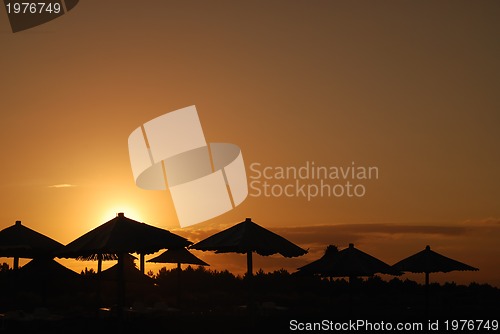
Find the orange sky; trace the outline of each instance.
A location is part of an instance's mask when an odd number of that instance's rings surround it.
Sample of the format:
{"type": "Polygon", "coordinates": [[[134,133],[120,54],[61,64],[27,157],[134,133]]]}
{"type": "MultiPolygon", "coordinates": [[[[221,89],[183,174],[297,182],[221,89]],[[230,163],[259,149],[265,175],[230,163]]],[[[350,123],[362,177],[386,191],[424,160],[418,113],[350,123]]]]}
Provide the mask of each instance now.
{"type": "MultiPolygon", "coordinates": [[[[328,243],[346,247],[349,242],[391,264],[430,245],[444,254],[482,269],[476,273],[447,274],[443,279],[489,282],[500,286],[499,255],[500,200],[499,105],[500,72],[498,40],[500,5],[494,1],[349,2],[345,1],[255,1],[243,3],[231,1],[82,1],[65,16],[35,28],[12,34],[3,6],[0,10],[0,147],[2,154],[0,190],[0,229],[18,221],[65,244],[123,211],[127,217],[172,230],[193,240],[250,217],[263,226],[280,232],[304,248],[310,248],[310,255],[295,259],[272,258],[256,259],[256,265],[270,269],[295,268],[319,257],[328,243]],[[328,198],[250,197],[233,211],[188,229],[180,229],[168,192],[148,191],[135,187],[128,156],[127,137],[138,126],[160,115],[190,105],[196,105],[207,141],[236,143],[241,148],[248,174],[252,162],[267,166],[303,166],[307,161],[324,166],[377,166],[380,178],[362,182],[367,192],[362,198],[328,198]]],[[[236,255],[227,257],[199,252],[216,269],[243,270],[244,258],[236,255]]]]}

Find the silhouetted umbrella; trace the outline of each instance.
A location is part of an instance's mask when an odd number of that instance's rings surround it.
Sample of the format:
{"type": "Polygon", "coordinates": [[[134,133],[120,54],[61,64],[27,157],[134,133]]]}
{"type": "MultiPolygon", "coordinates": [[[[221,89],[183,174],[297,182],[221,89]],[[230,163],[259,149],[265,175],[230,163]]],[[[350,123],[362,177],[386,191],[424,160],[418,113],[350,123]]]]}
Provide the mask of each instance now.
{"type": "Polygon", "coordinates": [[[200,259],[190,252],[185,248],[180,248],[176,249],[170,249],[164,252],[158,256],[151,259],[146,262],[163,263],[177,263],[177,304],[180,305],[181,295],[181,264],[191,264],[196,265],[209,266],[209,264],[200,259]]]}
{"type": "Polygon", "coordinates": [[[4,283],[5,293],[14,297],[15,303],[21,303],[20,307],[26,307],[25,303],[29,304],[29,301],[25,299],[27,292],[38,294],[41,298],[44,305],[47,301],[47,297],[64,294],[70,294],[82,291],[83,285],[83,279],[81,275],[60,264],[50,257],[37,257],[29,262],[18,270],[8,272],[4,283]],[[25,295],[18,294],[19,292],[25,295]]]}
{"type": "Polygon", "coordinates": [[[32,260],[22,267],[18,272],[20,277],[25,277],[26,279],[35,280],[44,277],[47,281],[51,281],[53,283],[59,284],[62,282],[68,283],[70,281],[77,281],[81,279],[81,275],[74,271],[64,266],[53,259],[49,258],[37,258],[32,260]]]}
{"type": "Polygon", "coordinates": [[[377,273],[388,274],[394,275],[398,274],[391,266],[380,260],[354,247],[354,244],[350,243],[348,248],[338,251],[335,246],[328,246],[324,255],[319,259],[299,268],[299,272],[315,274],[319,274],[325,277],[354,277],[371,276],[377,273]]]}
{"type": "Polygon", "coordinates": [[[82,276],[74,271],[64,266],[53,259],[49,258],[35,258],[22,267],[18,272],[19,274],[18,278],[20,282],[28,285],[38,283],[45,285],[44,288],[50,288],[51,291],[60,290],[66,290],[74,288],[78,286],[82,283],[82,276]]]}
{"type": "Polygon", "coordinates": [[[429,274],[435,272],[465,271],[477,271],[478,269],[463,263],[444,256],[431,250],[430,246],[427,245],[425,249],[400,261],[393,265],[393,268],[402,271],[417,273],[425,273],[425,283],[427,287],[429,284],[429,274]]]}
{"type": "Polygon", "coordinates": [[[21,221],[16,221],[15,225],[13,225],[0,231],[0,257],[14,257],[13,269],[18,269],[19,262],[19,258],[28,258],[32,259],[38,257],[53,257],[54,253],[63,247],[62,244],[21,224],[21,221]]]}
{"type": "Polygon", "coordinates": [[[247,274],[252,277],[252,253],[255,252],[260,255],[266,256],[278,253],[285,257],[295,257],[303,255],[307,253],[307,251],[275,233],[268,230],[251,221],[251,218],[246,218],[246,220],[227,229],[217,233],[189,247],[191,248],[206,251],[214,251],[217,253],[228,253],[232,252],[236,253],[247,254],[247,274]]]}
{"type": "MultiPolygon", "coordinates": [[[[134,298],[143,298],[143,296],[154,292],[155,284],[154,279],[142,273],[134,264],[135,257],[127,253],[124,257],[123,265],[122,269],[118,263],[105,270],[95,275],[92,279],[96,279],[100,289],[108,296],[112,295],[112,291],[111,287],[117,284],[123,284],[122,290],[126,285],[127,299],[134,298]]],[[[118,290],[118,293],[125,293],[121,290],[118,290]]],[[[119,297],[126,298],[123,296],[118,296],[119,297]]]]}
{"type": "Polygon", "coordinates": [[[179,270],[181,264],[191,264],[196,265],[209,266],[209,264],[200,259],[190,252],[185,248],[180,248],[176,249],[169,249],[161,254],[147,261],[147,262],[160,263],[177,263],[179,270]]]}
{"type": "MultiPolygon", "coordinates": [[[[142,273],[135,265],[134,260],[137,259],[129,254],[126,254],[123,268],[124,280],[129,283],[147,284],[154,285],[154,280],[150,277],[142,273]]],[[[117,281],[119,277],[119,267],[117,263],[109,268],[101,272],[96,274],[96,278],[109,281],[117,281]]]]}
{"type": "Polygon", "coordinates": [[[124,273],[124,263],[126,254],[131,253],[136,253],[140,254],[141,260],[141,271],[144,272],[144,255],[153,253],[166,248],[179,248],[188,246],[192,243],[186,239],[169,231],[136,221],[129,218],[125,217],[123,213],[118,213],[116,217],[76,239],[64,247],[58,257],[75,258],[83,260],[94,259],[100,261],[103,259],[118,259],[117,271],[122,273],[119,277],[119,289],[121,290],[119,296],[123,299],[119,301],[120,306],[123,306],[125,292],[124,273]]]}
{"type": "Polygon", "coordinates": [[[429,309],[429,274],[435,272],[465,271],[477,271],[478,269],[463,263],[444,256],[431,250],[430,246],[428,244],[425,249],[400,261],[393,265],[396,270],[417,273],[425,273],[425,302],[426,314],[429,309]]]}
{"type": "Polygon", "coordinates": [[[299,273],[319,274],[324,277],[348,277],[349,281],[349,311],[351,314],[353,305],[352,298],[352,280],[356,277],[371,276],[377,273],[397,275],[398,273],[391,266],[380,260],[354,247],[354,244],[350,243],[348,248],[338,251],[336,247],[331,245],[327,247],[324,255],[319,259],[297,269],[299,273]]]}
{"type": "Polygon", "coordinates": [[[303,266],[298,268],[298,273],[305,274],[318,274],[325,277],[335,277],[338,275],[333,274],[333,269],[334,271],[333,264],[336,258],[334,258],[339,252],[337,247],[333,245],[328,245],[322,257],[303,266]]]}
{"type": "Polygon", "coordinates": [[[111,260],[118,259],[118,254],[133,253],[138,253],[141,257],[141,271],[144,271],[144,255],[153,253],[165,248],[183,248],[193,243],[180,236],[163,229],[159,228],[127,218],[123,213],[118,213],[116,217],[76,239],[64,247],[58,257],[75,258],[82,260],[111,260]]]}

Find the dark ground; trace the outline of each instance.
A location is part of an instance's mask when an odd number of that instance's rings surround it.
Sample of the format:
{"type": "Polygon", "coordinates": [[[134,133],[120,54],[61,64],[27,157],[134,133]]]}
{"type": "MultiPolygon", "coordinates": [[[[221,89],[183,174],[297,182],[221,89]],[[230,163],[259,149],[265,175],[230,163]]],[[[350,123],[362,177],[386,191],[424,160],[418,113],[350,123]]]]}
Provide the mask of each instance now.
{"type": "Polygon", "coordinates": [[[257,273],[251,283],[247,280],[228,273],[189,268],[181,273],[180,280],[175,271],[162,270],[151,282],[128,281],[125,286],[124,308],[114,306],[120,301],[117,281],[98,282],[93,275],[82,275],[75,281],[60,282],[55,279],[37,280],[13,279],[12,275],[0,274],[0,333],[146,333],[159,331],[167,333],[249,333],[270,332],[279,333],[298,332],[290,330],[290,321],[295,320],[299,323],[329,321],[341,322],[363,320],[375,322],[421,322],[427,324],[429,319],[436,320],[469,319],[500,320],[500,289],[488,285],[472,284],[465,286],[449,283],[442,285],[432,283],[428,290],[415,282],[396,278],[390,281],[385,281],[377,277],[353,281],[350,285],[344,280],[331,281],[315,277],[299,277],[282,270],[271,273],[257,273]]]}

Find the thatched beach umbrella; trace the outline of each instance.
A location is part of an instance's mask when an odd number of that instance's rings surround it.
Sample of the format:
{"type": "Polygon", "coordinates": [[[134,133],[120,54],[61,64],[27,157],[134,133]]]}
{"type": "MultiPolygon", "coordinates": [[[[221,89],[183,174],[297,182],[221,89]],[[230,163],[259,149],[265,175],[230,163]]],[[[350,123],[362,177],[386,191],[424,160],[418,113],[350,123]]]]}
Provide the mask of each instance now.
{"type": "Polygon", "coordinates": [[[478,269],[461,262],[455,260],[442,255],[431,250],[430,246],[428,244],[425,249],[400,261],[393,265],[393,268],[402,271],[416,273],[425,273],[425,283],[427,287],[429,284],[429,274],[437,272],[464,271],[477,271],[478,269]]]}
{"type": "Polygon", "coordinates": [[[338,254],[338,250],[337,246],[329,245],[325,250],[324,255],[318,259],[311,262],[303,266],[298,268],[298,273],[315,274],[322,275],[320,276],[330,277],[329,274],[333,271],[332,264],[334,260],[334,256],[338,254]]]}
{"type": "Polygon", "coordinates": [[[147,262],[158,263],[177,263],[177,269],[181,270],[181,264],[191,264],[196,265],[209,266],[209,264],[200,259],[190,252],[185,248],[179,248],[175,249],[169,249],[161,254],[147,261],[147,262]]]}
{"type": "Polygon", "coordinates": [[[161,263],[177,263],[177,301],[178,305],[180,304],[181,294],[181,264],[189,264],[205,266],[209,266],[209,264],[200,259],[190,252],[185,248],[180,248],[176,249],[169,249],[158,256],[151,259],[146,262],[161,263]]]}
{"type": "Polygon", "coordinates": [[[116,217],[85,234],[70,243],[64,247],[58,256],[68,258],[76,258],[82,260],[87,260],[91,259],[100,261],[108,259],[118,259],[117,269],[119,273],[119,298],[120,296],[119,304],[123,307],[125,290],[124,275],[124,266],[125,256],[129,253],[136,253],[140,254],[141,262],[141,271],[144,272],[144,255],[154,253],[162,249],[171,248],[181,248],[193,244],[186,239],[169,231],[136,221],[129,218],[125,217],[123,213],[118,213],[116,217]]]}
{"type": "Polygon", "coordinates": [[[181,248],[188,246],[192,243],[186,239],[169,231],[136,221],[132,219],[125,217],[123,213],[118,213],[116,217],[76,239],[64,247],[60,252],[59,257],[72,258],[76,258],[80,260],[119,260],[120,254],[135,253],[140,254],[141,259],[141,271],[144,272],[144,255],[154,253],[162,249],[181,248]]]}
{"type": "Polygon", "coordinates": [[[426,312],[428,312],[429,306],[429,277],[430,273],[440,272],[463,271],[475,271],[480,270],[476,268],[442,255],[431,250],[430,246],[428,244],[425,249],[398,262],[393,265],[393,268],[400,271],[416,273],[425,273],[425,302],[426,312]]]}
{"type": "Polygon", "coordinates": [[[253,263],[252,256],[253,252],[263,256],[267,256],[275,254],[280,254],[285,257],[296,257],[306,254],[308,251],[303,249],[279,235],[253,222],[250,218],[246,218],[246,220],[231,227],[215,234],[189,247],[191,248],[206,251],[214,251],[217,253],[235,253],[246,254],[247,260],[247,270],[249,301],[250,306],[249,310],[253,310],[254,304],[252,290],[253,263]]]}
{"type": "Polygon", "coordinates": [[[347,277],[350,279],[355,277],[372,276],[377,273],[397,275],[398,273],[390,265],[358,249],[351,243],[348,248],[338,251],[335,246],[328,246],[325,253],[321,258],[303,266],[298,268],[299,272],[304,273],[318,274],[324,277],[347,277]]]}
{"type": "MultiPolygon", "coordinates": [[[[135,257],[129,254],[125,254],[122,267],[118,263],[90,277],[91,280],[95,280],[103,293],[100,297],[107,296],[104,300],[111,301],[113,300],[113,291],[112,287],[120,284],[124,285],[118,290],[118,293],[125,293],[121,289],[125,289],[127,291],[126,296],[128,300],[136,298],[140,299],[155,292],[155,283],[154,279],[146,275],[139,270],[134,263],[135,257]]],[[[125,303],[124,296],[116,295],[117,298],[122,298],[125,303]]]]}
{"type": "Polygon", "coordinates": [[[353,303],[352,299],[353,287],[352,288],[353,279],[357,277],[372,276],[378,273],[396,275],[400,274],[386,263],[354,247],[354,244],[350,243],[348,247],[340,251],[336,247],[331,245],[327,247],[325,253],[321,258],[303,266],[298,269],[298,273],[305,274],[317,274],[323,277],[347,277],[349,280],[348,292],[349,300],[349,312],[352,312],[353,303]]]}
{"type": "Polygon", "coordinates": [[[0,257],[14,257],[13,268],[18,270],[19,264],[19,258],[27,258],[31,259],[39,257],[48,257],[53,258],[55,252],[62,248],[62,244],[48,237],[25,226],[19,221],[15,221],[17,222],[13,225],[0,231],[0,257]]]}
{"type": "Polygon", "coordinates": [[[46,303],[48,297],[54,295],[69,293],[74,293],[81,290],[85,284],[82,276],[76,272],[64,266],[48,256],[47,258],[35,258],[18,270],[13,272],[13,278],[17,286],[22,290],[34,291],[40,293],[44,303],[46,303]]]}
{"type": "MultiPolygon", "coordinates": [[[[150,277],[144,274],[135,266],[134,261],[136,258],[130,255],[131,254],[126,254],[124,260],[124,280],[130,283],[144,284],[148,284],[153,285],[155,281],[150,277]]],[[[111,281],[116,281],[119,276],[119,267],[117,263],[109,268],[101,272],[96,274],[96,277],[104,280],[111,281]]]]}
{"type": "Polygon", "coordinates": [[[214,251],[217,253],[239,253],[247,255],[247,272],[248,276],[252,276],[252,262],[252,253],[254,252],[260,255],[265,256],[276,254],[280,254],[285,257],[295,257],[303,255],[308,252],[279,235],[251,221],[251,218],[246,218],[246,220],[227,229],[217,233],[191,246],[189,248],[205,251],[214,251]]]}

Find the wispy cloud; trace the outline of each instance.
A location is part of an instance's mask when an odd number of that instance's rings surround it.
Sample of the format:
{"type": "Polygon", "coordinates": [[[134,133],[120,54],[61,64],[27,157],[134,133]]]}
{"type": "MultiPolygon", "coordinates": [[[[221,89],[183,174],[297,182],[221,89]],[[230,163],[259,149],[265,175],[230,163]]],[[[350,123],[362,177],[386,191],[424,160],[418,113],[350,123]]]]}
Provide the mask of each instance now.
{"type": "Polygon", "coordinates": [[[76,185],[70,184],[57,184],[48,186],[50,188],[65,188],[76,187],[76,185]]]}
{"type": "Polygon", "coordinates": [[[464,225],[475,226],[491,226],[500,225],[500,218],[491,217],[480,220],[468,220],[463,223],[464,225]]]}

